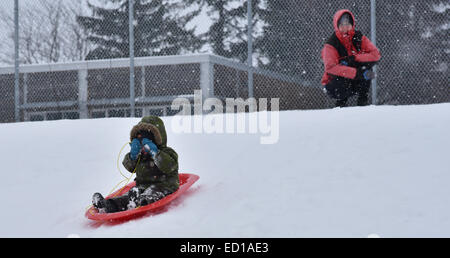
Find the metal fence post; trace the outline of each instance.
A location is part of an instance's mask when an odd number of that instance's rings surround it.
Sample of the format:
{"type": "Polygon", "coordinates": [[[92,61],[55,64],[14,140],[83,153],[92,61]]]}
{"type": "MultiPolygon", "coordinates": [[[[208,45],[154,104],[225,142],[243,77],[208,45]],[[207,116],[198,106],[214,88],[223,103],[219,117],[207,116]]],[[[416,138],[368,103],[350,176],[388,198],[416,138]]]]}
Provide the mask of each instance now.
{"type": "MultiPolygon", "coordinates": [[[[376,45],[376,0],[371,0],[371,39],[374,45],[376,45]]],[[[377,105],[377,78],[374,78],[372,82],[372,103],[373,105],[377,105]]],[[[378,67],[374,66],[373,71],[376,75],[377,73],[377,68],[378,67]]]]}
{"type": "Polygon", "coordinates": [[[130,64],[130,101],[131,117],[135,117],[135,77],[134,48],[134,0],[129,0],[129,32],[130,64]]]}
{"type": "Polygon", "coordinates": [[[214,97],[214,69],[213,64],[210,60],[210,58],[209,57],[207,62],[202,62],[200,65],[200,87],[202,91],[202,94],[203,100],[206,100],[207,98],[214,97]]]}
{"type": "Polygon", "coordinates": [[[15,120],[16,122],[20,122],[20,100],[19,79],[19,7],[18,0],[14,0],[14,10],[15,32],[14,36],[15,46],[15,120]]]}
{"type": "Polygon", "coordinates": [[[87,81],[88,74],[88,70],[86,69],[81,69],[79,70],[78,71],[78,103],[79,109],[80,119],[87,119],[88,117],[88,108],[87,104],[88,98],[88,79],[87,81]]]}
{"type": "Polygon", "coordinates": [[[252,2],[251,0],[247,0],[247,5],[248,27],[248,33],[247,38],[248,36],[248,92],[249,98],[253,98],[254,96],[254,90],[253,83],[254,85],[253,74],[253,19],[252,6],[252,2]]]}

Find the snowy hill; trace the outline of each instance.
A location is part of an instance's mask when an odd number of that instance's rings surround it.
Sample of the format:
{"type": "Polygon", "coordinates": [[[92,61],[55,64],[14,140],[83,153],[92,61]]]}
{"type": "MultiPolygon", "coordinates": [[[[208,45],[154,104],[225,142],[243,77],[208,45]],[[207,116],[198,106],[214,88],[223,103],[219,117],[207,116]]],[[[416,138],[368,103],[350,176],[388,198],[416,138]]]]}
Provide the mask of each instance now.
{"type": "Polygon", "coordinates": [[[449,159],[450,137],[450,104],[393,107],[389,106],[311,111],[280,112],[280,141],[273,145],[260,145],[260,135],[251,134],[175,134],[170,127],[171,118],[164,118],[168,131],[169,145],[180,154],[180,172],[198,174],[201,178],[185,196],[172,204],[166,212],[112,227],[107,225],[95,229],[83,215],[92,195],[96,190],[106,194],[122,179],[116,167],[118,152],[129,139],[129,131],[140,119],[107,119],[5,124],[0,124],[0,150],[2,185],[0,192],[0,202],[3,208],[0,217],[0,237],[65,237],[74,234],[84,237],[366,237],[370,234],[377,234],[383,237],[450,237],[450,163],[449,159]]]}

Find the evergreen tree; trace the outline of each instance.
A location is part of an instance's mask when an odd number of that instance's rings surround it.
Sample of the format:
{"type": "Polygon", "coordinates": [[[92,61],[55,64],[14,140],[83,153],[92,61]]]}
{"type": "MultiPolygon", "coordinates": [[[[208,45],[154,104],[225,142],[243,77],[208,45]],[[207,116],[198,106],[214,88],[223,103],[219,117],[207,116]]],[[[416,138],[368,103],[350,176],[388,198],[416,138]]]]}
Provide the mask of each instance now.
{"type": "Polygon", "coordinates": [[[431,51],[433,59],[433,70],[439,73],[448,74],[450,55],[450,41],[448,37],[450,28],[450,5],[448,1],[433,1],[434,2],[429,5],[430,13],[424,17],[428,20],[425,28],[421,35],[423,39],[424,38],[428,41],[431,51]]]}
{"type": "MultiPolygon", "coordinates": [[[[142,0],[135,0],[134,12],[135,24],[134,32],[135,34],[135,43],[134,48],[136,57],[149,56],[175,55],[181,53],[194,51],[200,48],[201,42],[194,34],[194,29],[186,29],[186,24],[197,15],[200,9],[182,17],[178,16],[176,12],[181,8],[179,4],[163,0],[154,0],[150,1],[142,0]]],[[[129,1],[113,0],[104,0],[105,6],[98,6],[88,3],[89,7],[92,10],[93,16],[79,16],[77,20],[90,33],[88,40],[95,44],[96,48],[87,55],[86,60],[98,59],[117,58],[129,57],[129,1]],[[106,4],[115,5],[115,8],[106,8],[106,4]]]]}
{"type": "Polygon", "coordinates": [[[445,100],[448,90],[448,51],[448,29],[445,25],[449,20],[449,9],[439,9],[440,0],[423,1],[417,0],[399,0],[394,3],[383,5],[383,9],[379,9],[377,26],[378,34],[378,45],[382,52],[382,63],[379,67],[379,72],[381,76],[379,80],[379,99],[382,104],[389,104],[434,103],[445,100]]]}
{"type": "MultiPolygon", "coordinates": [[[[192,0],[208,7],[208,14],[213,21],[213,23],[208,32],[203,35],[205,39],[210,45],[214,54],[225,57],[236,59],[242,62],[246,62],[248,53],[247,49],[248,45],[247,35],[248,31],[247,6],[247,1],[212,0],[192,0]]],[[[252,0],[253,14],[253,26],[255,26],[258,21],[261,10],[260,5],[263,0],[252,0]]]]}

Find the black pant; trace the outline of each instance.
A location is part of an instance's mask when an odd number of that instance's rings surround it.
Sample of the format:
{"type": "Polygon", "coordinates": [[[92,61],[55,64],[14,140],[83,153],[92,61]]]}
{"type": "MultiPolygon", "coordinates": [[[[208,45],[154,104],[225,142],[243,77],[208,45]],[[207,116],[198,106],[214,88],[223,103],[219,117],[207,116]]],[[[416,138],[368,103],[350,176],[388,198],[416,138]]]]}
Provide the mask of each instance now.
{"type": "Polygon", "coordinates": [[[117,197],[112,198],[107,200],[109,209],[106,209],[108,213],[123,211],[134,208],[138,206],[144,206],[157,201],[172,193],[172,192],[166,189],[162,189],[153,186],[147,187],[140,186],[132,188],[129,192],[124,195],[117,197]]]}
{"type": "Polygon", "coordinates": [[[345,107],[349,98],[353,96],[358,95],[358,106],[364,106],[368,105],[368,95],[371,85],[371,81],[363,80],[353,80],[341,77],[336,77],[329,83],[325,87],[328,95],[332,98],[337,100],[336,106],[341,107],[345,107]]]}

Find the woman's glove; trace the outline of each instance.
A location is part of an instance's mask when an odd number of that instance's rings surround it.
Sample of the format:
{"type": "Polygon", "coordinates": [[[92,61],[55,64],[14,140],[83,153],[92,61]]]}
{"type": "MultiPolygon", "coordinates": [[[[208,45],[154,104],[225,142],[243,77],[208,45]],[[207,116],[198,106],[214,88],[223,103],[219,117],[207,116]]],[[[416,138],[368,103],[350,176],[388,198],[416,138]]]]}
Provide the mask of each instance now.
{"type": "Polygon", "coordinates": [[[356,67],[356,65],[355,56],[348,56],[346,57],[342,59],[341,58],[340,64],[346,66],[352,67],[356,67]]]}
{"type": "Polygon", "coordinates": [[[142,147],[143,151],[147,154],[149,154],[153,157],[151,158],[155,158],[156,154],[158,153],[158,149],[156,145],[150,140],[146,138],[145,137],[142,141],[143,149],[142,147]]]}
{"type": "Polygon", "coordinates": [[[375,77],[375,73],[370,70],[363,69],[359,68],[358,70],[357,68],[357,73],[355,79],[356,80],[364,80],[368,81],[374,79],[375,77]]]}
{"type": "Polygon", "coordinates": [[[130,144],[131,149],[130,154],[130,158],[133,160],[137,160],[137,159],[142,147],[141,143],[136,137],[130,144]]]}

